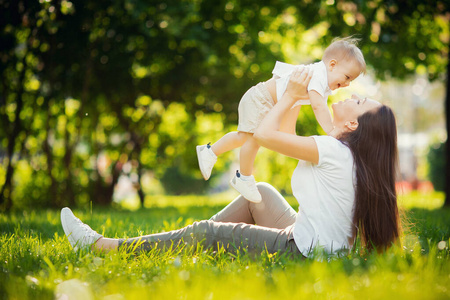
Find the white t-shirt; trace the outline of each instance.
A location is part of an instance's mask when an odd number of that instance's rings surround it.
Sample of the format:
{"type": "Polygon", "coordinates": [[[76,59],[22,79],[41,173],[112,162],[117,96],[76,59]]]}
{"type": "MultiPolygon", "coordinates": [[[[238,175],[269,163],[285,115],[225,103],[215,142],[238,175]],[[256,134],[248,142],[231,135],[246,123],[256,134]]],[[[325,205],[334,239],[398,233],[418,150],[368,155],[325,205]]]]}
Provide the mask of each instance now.
{"type": "MultiPolygon", "coordinates": [[[[313,90],[317,92],[326,99],[332,92],[328,85],[327,72],[326,67],[323,61],[315,63],[306,66],[311,70],[314,70],[314,72],[310,82],[308,86],[308,91],[313,90]]],[[[286,90],[289,79],[292,73],[295,69],[301,65],[297,66],[277,61],[273,70],[271,73],[280,77],[276,81],[276,85],[277,101],[279,101],[286,90]]],[[[294,107],[298,105],[310,105],[310,100],[300,100],[295,103],[294,107]]]]}
{"type": "Polygon", "coordinates": [[[338,140],[329,136],[314,136],[318,148],[319,160],[317,165],[309,162],[300,161],[293,174],[291,182],[293,194],[299,203],[299,210],[294,227],[294,240],[301,253],[305,256],[310,255],[312,249],[318,246],[332,254],[344,248],[350,249],[349,240],[352,236],[352,224],[355,190],[354,183],[356,183],[353,164],[353,157],[349,148],[338,140]]]}

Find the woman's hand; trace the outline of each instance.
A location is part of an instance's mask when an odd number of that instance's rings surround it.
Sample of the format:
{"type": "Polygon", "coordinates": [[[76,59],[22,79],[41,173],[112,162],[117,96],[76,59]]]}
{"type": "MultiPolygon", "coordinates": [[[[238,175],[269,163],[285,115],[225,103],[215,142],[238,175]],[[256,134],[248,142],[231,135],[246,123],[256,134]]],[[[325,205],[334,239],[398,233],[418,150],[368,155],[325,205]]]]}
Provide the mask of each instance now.
{"type": "Polygon", "coordinates": [[[309,99],[307,88],[312,76],[313,72],[309,70],[309,68],[301,66],[295,70],[292,74],[288,83],[286,91],[287,97],[289,100],[294,102],[301,99],[309,99]]]}

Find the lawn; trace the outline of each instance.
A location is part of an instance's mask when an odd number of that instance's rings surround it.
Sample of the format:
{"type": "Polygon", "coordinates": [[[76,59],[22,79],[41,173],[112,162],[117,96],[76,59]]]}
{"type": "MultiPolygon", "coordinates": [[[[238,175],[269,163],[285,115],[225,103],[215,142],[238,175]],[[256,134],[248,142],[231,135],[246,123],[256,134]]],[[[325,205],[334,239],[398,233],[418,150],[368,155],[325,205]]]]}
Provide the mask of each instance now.
{"type": "MultiPolygon", "coordinates": [[[[38,210],[0,214],[0,227],[2,234],[0,238],[0,299],[7,299],[163,299],[450,299],[450,293],[450,209],[442,209],[443,195],[436,193],[424,195],[416,193],[401,197],[400,202],[404,212],[404,233],[402,247],[394,247],[383,255],[355,253],[339,259],[321,259],[302,260],[264,253],[255,257],[245,253],[234,255],[222,252],[215,253],[201,249],[176,249],[171,252],[162,253],[152,252],[135,255],[121,251],[104,254],[86,251],[73,252],[60,225],[59,210],[38,210]]],[[[108,237],[127,237],[179,228],[196,220],[207,219],[227,203],[227,197],[215,197],[213,201],[208,197],[161,197],[148,198],[146,208],[135,210],[89,207],[74,209],[75,214],[92,227],[108,237]]],[[[294,205],[295,201],[289,197],[288,201],[294,205]]]]}

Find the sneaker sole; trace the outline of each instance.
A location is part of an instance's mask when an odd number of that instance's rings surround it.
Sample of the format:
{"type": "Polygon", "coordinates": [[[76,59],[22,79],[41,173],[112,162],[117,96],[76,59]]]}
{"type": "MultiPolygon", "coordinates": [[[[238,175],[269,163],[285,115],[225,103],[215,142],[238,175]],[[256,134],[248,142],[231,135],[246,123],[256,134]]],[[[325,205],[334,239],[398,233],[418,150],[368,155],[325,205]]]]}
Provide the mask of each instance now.
{"type": "Polygon", "coordinates": [[[247,200],[253,203],[259,203],[263,200],[261,199],[257,200],[249,199],[240,193],[240,192],[237,188],[235,183],[233,183],[233,180],[236,178],[232,178],[234,179],[231,179],[229,183],[231,187],[235,189],[238,192],[247,200]]]}
{"type": "Polygon", "coordinates": [[[198,162],[200,171],[204,179],[204,180],[208,180],[209,178],[210,177],[205,175],[207,174],[204,174],[203,169],[203,165],[200,158],[200,151],[203,149],[201,148],[206,146],[196,146],[196,150],[198,162]]]}

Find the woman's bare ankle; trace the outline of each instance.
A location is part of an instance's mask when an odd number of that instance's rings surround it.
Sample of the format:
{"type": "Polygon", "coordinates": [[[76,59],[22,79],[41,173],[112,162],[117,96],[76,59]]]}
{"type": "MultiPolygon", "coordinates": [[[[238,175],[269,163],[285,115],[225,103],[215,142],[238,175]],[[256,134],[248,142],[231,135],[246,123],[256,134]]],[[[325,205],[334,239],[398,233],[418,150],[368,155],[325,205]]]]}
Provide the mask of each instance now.
{"type": "Polygon", "coordinates": [[[92,245],[92,249],[94,250],[98,250],[106,252],[110,252],[109,251],[118,249],[119,243],[118,239],[113,239],[109,238],[101,237],[92,245]]]}

